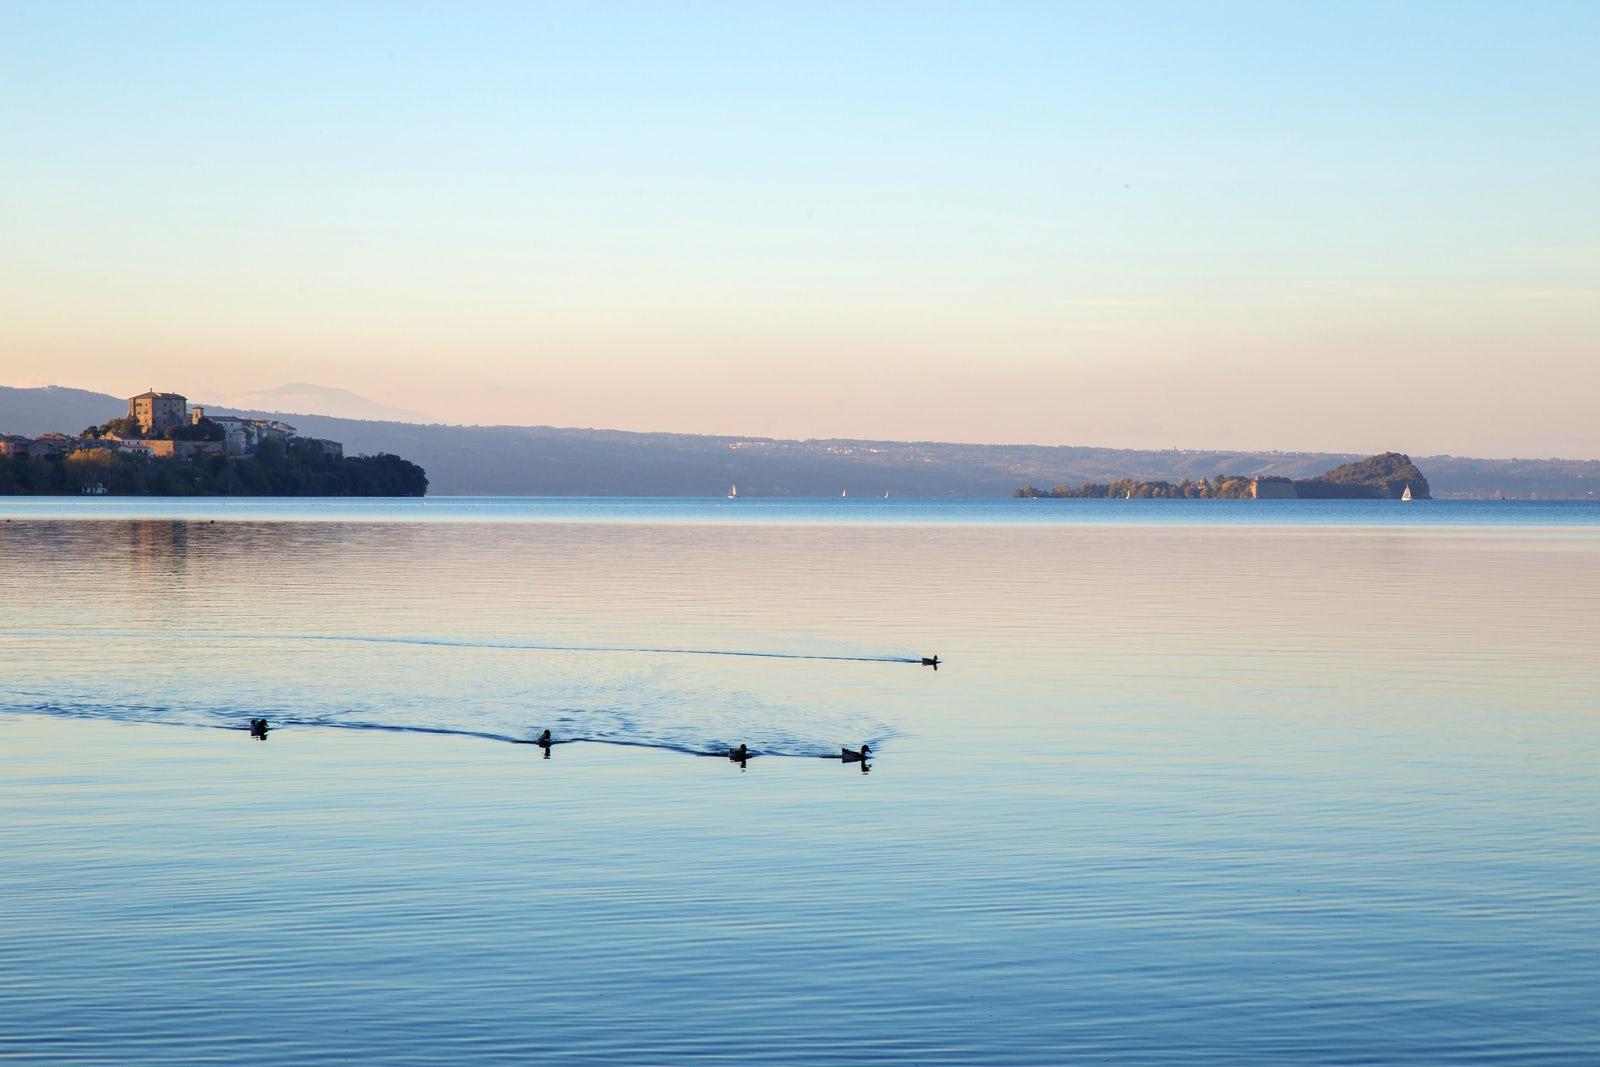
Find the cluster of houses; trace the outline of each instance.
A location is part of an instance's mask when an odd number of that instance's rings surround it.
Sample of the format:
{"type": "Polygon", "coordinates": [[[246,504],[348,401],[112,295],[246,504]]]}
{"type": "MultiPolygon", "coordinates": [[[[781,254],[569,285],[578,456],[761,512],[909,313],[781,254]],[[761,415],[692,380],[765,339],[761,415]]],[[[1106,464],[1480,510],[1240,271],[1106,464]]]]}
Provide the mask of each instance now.
{"type": "Polygon", "coordinates": [[[215,415],[207,416],[203,406],[191,407],[181,394],[149,391],[129,399],[128,423],[138,427],[138,433],[107,432],[99,436],[79,437],[50,432],[35,438],[0,433],[0,455],[19,457],[44,457],[69,454],[82,449],[102,449],[155,458],[186,458],[209,455],[252,457],[264,441],[285,442],[292,438],[313,444],[326,458],[343,458],[343,444],[330,440],[299,438],[294,427],[277,420],[215,415]],[[222,430],[222,440],[175,440],[159,435],[172,428],[210,423],[222,430]]]}

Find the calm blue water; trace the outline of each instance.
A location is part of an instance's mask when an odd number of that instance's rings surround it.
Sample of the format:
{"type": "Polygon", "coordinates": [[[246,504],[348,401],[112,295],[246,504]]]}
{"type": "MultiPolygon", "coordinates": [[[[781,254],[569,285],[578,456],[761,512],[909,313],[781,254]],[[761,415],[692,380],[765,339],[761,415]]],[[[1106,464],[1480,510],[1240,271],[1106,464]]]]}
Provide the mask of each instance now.
{"type": "Polygon", "coordinates": [[[0,517],[22,518],[340,521],[427,521],[677,523],[878,524],[1297,525],[1416,526],[1455,525],[1600,525],[1600,500],[1516,501],[1452,500],[1430,501],[1053,500],[981,499],[959,500],[900,499],[648,498],[590,497],[434,497],[418,499],[63,497],[0,497],[0,517]]]}
{"type": "Polygon", "coordinates": [[[48,501],[0,500],[0,690],[0,1058],[32,1063],[528,1062],[1283,1063],[1593,1063],[1600,1054],[1600,713],[1600,533],[1592,504],[1513,503],[696,501],[48,501]],[[878,754],[869,773],[826,756],[866,740],[878,754]],[[715,753],[742,741],[758,754],[744,769],[715,753]],[[264,744],[241,730],[257,714],[278,725],[264,744]],[[549,759],[525,741],[547,726],[558,739],[549,759]],[[905,661],[939,652],[939,672],[905,661]]]}

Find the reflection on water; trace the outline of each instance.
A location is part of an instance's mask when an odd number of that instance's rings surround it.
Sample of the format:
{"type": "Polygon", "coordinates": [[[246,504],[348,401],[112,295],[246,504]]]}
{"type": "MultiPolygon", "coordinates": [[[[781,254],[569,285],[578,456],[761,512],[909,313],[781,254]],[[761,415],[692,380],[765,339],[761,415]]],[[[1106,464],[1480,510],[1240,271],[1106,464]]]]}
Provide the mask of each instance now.
{"type": "Polygon", "coordinates": [[[356,523],[122,521],[0,523],[0,1053],[31,1062],[591,1061],[654,1063],[720,1056],[741,1062],[1591,1062],[1600,1016],[1594,978],[1600,671],[1600,538],[1590,529],[932,524],[749,525],[632,523],[614,502],[606,522],[356,523]],[[700,650],[776,652],[784,658],[681,654],[700,650]],[[240,743],[262,719],[272,745],[240,743]]]}
{"type": "Polygon", "coordinates": [[[62,549],[96,563],[53,590],[57,607],[14,619],[2,636],[21,661],[0,701],[0,711],[228,728],[259,714],[279,725],[443,734],[517,742],[552,728],[565,740],[657,747],[691,753],[722,752],[749,737],[765,755],[813,756],[830,752],[846,737],[891,738],[894,732],[860,705],[817,706],[801,694],[821,663],[838,663],[881,674],[920,657],[884,652],[892,637],[873,643],[769,631],[753,642],[734,629],[651,611],[632,630],[610,613],[639,611],[626,592],[636,581],[660,580],[627,538],[596,538],[595,552],[570,566],[542,554],[563,538],[479,529],[464,544],[447,529],[400,525],[375,538],[370,527],[153,524],[39,524],[16,528],[18,567],[50,568],[62,549]],[[352,586],[327,585],[328,569],[344,571],[352,586]],[[159,686],[127,684],[159,669],[159,686]]]}

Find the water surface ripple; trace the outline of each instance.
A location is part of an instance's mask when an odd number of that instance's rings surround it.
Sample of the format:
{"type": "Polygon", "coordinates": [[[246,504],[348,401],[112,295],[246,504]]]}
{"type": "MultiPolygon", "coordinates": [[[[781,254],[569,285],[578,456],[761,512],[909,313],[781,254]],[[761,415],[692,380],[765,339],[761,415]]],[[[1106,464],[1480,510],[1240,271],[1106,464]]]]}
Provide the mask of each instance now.
{"type": "Polygon", "coordinates": [[[571,1062],[904,1063],[1594,1063],[1600,1056],[1600,783],[1593,768],[1600,748],[1600,526],[1492,504],[1394,525],[1385,512],[1312,508],[1312,517],[1110,523],[994,520],[963,503],[870,523],[807,505],[801,520],[663,521],[661,502],[461,502],[474,521],[414,520],[416,502],[181,502],[192,514],[151,516],[51,501],[65,517],[23,517],[5,500],[0,544],[0,1060],[42,1064],[571,1062]],[[884,750],[871,772],[814,759],[685,759],[724,745],[818,757],[870,739],[884,750]],[[512,745],[542,729],[614,744],[512,745]],[[238,728],[258,713],[286,725],[262,745],[238,728]],[[938,652],[940,671],[888,661],[938,652]]]}

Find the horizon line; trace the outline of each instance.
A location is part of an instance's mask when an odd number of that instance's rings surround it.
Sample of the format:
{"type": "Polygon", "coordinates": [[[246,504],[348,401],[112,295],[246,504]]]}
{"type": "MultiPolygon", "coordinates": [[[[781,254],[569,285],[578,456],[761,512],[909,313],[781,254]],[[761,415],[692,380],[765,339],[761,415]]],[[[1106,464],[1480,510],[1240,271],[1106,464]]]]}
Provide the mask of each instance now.
{"type": "MultiPolygon", "coordinates": [[[[1118,452],[1190,454],[1205,453],[1267,454],[1292,457],[1361,457],[1395,452],[1415,459],[1461,459],[1474,460],[1600,463],[1600,457],[1517,455],[1472,455],[1450,452],[1414,453],[1390,447],[1376,452],[1361,449],[1245,448],[1168,446],[1160,448],[1095,444],[1044,443],[1020,441],[969,441],[933,438],[895,438],[860,436],[776,437],[763,434],[735,434],[662,429],[642,430],[608,426],[559,425],[552,423],[463,423],[442,421],[421,422],[394,418],[368,418],[307,411],[286,411],[263,408],[243,408],[223,403],[198,402],[201,407],[275,415],[306,416],[352,422],[451,429],[519,429],[609,433],[648,436],[694,437],[733,441],[744,440],[802,444],[835,442],[867,444],[959,446],[1004,449],[1075,449],[1118,452]]],[[[98,389],[52,383],[40,386],[17,386],[0,384],[0,387],[19,391],[55,389],[94,394],[122,401],[129,399],[98,389]]],[[[321,389],[337,389],[367,400],[349,389],[303,383],[321,389]]],[[[197,405],[181,392],[191,407],[197,405]]]]}

